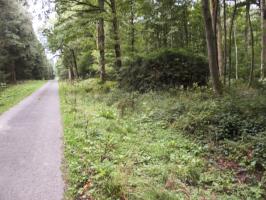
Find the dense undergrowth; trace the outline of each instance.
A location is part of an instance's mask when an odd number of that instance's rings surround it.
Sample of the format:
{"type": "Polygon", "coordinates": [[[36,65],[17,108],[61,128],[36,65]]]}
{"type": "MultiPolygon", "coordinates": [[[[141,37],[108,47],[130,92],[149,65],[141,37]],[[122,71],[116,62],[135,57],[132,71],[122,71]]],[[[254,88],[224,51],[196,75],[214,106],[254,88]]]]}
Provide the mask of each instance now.
{"type": "Polygon", "coordinates": [[[97,79],[91,79],[86,81],[71,83],[61,82],[60,87],[62,110],[64,119],[65,159],[67,188],[66,199],[133,200],[148,200],[195,199],[266,199],[266,178],[265,174],[266,164],[266,95],[262,89],[249,89],[238,86],[228,92],[222,97],[214,97],[208,88],[196,88],[189,90],[170,90],[166,92],[150,92],[142,94],[135,92],[129,93],[117,88],[114,82],[99,84],[97,79]]]}
{"type": "Polygon", "coordinates": [[[7,110],[29,95],[40,87],[46,82],[44,81],[27,81],[25,82],[21,82],[15,85],[4,85],[0,86],[0,114],[7,110]]]}
{"type": "Polygon", "coordinates": [[[132,63],[128,64],[129,65],[121,69],[119,79],[120,85],[129,90],[137,90],[143,92],[151,90],[159,90],[166,89],[170,87],[191,87],[195,84],[202,86],[207,85],[209,73],[208,62],[204,57],[198,55],[194,55],[190,52],[181,49],[177,50],[173,49],[165,49],[158,52],[149,53],[148,55],[136,57],[132,63]]]}

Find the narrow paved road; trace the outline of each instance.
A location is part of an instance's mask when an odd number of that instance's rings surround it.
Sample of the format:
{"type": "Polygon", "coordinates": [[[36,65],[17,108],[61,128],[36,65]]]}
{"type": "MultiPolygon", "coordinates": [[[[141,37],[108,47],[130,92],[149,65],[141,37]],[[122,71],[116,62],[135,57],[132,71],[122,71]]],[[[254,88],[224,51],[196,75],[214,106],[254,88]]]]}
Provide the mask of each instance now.
{"type": "Polygon", "coordinates": [[[62,156],[62,142],[61,137],[62,130],[60,116],[58,88],[58,83],[55,81],[50,81],[37,91],[7,112],[0,116],[0,200],[62,200],[64,185],[60,168],[62,156]]]}

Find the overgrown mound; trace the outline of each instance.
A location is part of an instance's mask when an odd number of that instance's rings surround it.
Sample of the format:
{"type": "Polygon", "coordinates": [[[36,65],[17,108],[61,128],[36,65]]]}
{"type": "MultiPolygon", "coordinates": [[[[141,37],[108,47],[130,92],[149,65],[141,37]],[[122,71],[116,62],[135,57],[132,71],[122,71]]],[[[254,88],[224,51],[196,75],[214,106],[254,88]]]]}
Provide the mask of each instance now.
{"type": "Polygon", "coordinates": [[[209,72],[208,65],[207,61],[203,57],[194,55],[190,53],[183,50],[163,50],[162,52],[156,53],[151,54],[146,57],[138,57],[133,61],[131,65],[121,70],[121,78],[120,82],[121,86],[125,87],[132,90],[146,91],[149,90],[158,90],[167,88],[172,87],[190,87],[196,84],[201,86],[207,84],[209,72]]]}

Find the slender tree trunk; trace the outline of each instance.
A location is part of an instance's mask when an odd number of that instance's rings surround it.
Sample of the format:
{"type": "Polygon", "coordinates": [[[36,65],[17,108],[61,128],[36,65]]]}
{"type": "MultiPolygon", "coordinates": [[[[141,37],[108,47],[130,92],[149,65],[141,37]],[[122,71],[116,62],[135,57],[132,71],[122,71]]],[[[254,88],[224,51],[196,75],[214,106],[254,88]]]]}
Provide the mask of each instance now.
{"type": "MultiPolygon", "coordinates": [[[[100,76],[101,81],[104,82],[106,78],[105,65],[105,39],[104,22],[104,18],[102,17],[100,17],[98,21],[97,28],[98,38],[98,42],[99,58],[100,76]]],[[[104,10],[104,0],[98,0],[98,4],[102,14],[104,10]]]]}
{"type": "Polygon", "coordinates": [[[235,23],[234,30],[234,37],[235,51],[235,77],[237,81],[239,77],[238,72],[238,53],[237,38],[237,32],[236,27],[237,27],[235,23]]]}
{"type": "Polygon", "coordinates": [[[17,80],[16,75],[16,67],[14,61],[12,61],[11,64],[11,82],[15,84],[16,84],[17,80]]]}
{"type": "Polygon", "coordinates": [[[78,69],[76,55],[74,49],[71,49],[72,59],[73,57],[73,63],[75,71],[74,75],[75,73],[75,77],[79,78],[79,74],[78,69]]]}
{"type": "Polygon", "coordinates": [[[134,10],[135,6],[135,0],[131,0],[130,2],[131,10],[130,22],[131,28],[131,34],[130,32],[131,38],[131,52],[133,58],[135,54],[135,21],[134,23],[135,15],[135,8],[134,10]]]}
{"type": "Polygon", "coordinates": [[[249,49],[250,38],[249,37],[249,14],[250,6],[247,2],[246,6],[246,10],[245,23],[245,39],[246,49],[249,49]]]}
{"type": "Polygon", "coordinates": [[[249,87],[253,84],[254,74],[254,53],[255,55],[254,48],[254,40],[253,29],[251,21],[250,12],[250,6],[249,4],[248,14],[249,28],[250,32],[251,48],[252,46],[251,51],[251,65],[250,69],[249,84],[248,83],[249,87]]]}
{"type": "Polygon", "coordinates": [[[217,41],[218,57],[218,61],[219,71],[220,77],[223,77],[224,73],[224,59],[223,54],[224,54],[223,50],[222,41],[222,37],[221,22],[220,9],[218,10],[217,23],[217,41]]]}
{"type": "Polygon", "coordinates": [[[121,52],[120,38],[119,33],[119,26],[117,18],[117,17],[116,0],[110,0],[111,4],[111,8],[113,17],[112,21],[113,23],[114,39],[115,44],[114,46],[116,59],[116,63],[115,64],[117,69],[120,69],[122,67],[121,52]]]}
{"type": "Polygon", "coordinates": [[[163,38],[163,45],[166,49],[168,47],[168,43],[167,36],[168,38],[167,24],[163,25],[163,34],[162,32],[163,38]]]}
{"type": "Polygon", "coordinates": [[[69,69],[69,79],[70,81],[74,80],[74,76],[75,77],[73,68],[72,64],[70,64],[69,69]]]}
{"type": "Polygon", "coordinates": [[[223,22],[224,30],[224,71],[223,69],[224,73],[223,71],[224,80],[224,84],[226,85],[226,81],[227,69],[227,23],[226,25],[227,16],[226,7],[227,9],[226,2],[227,1],[223,0],[223,18],[224,24],[223,22]]]}
{"type": "Polygon", "coordinates": [[[186,47],[190,46],[189,45],[189,38],[188,23],[188,9],[186,4],[184,7],[183,15],[184,17],[183,22],[185,37],[186,47]]]}
{"type": "Polygon", "coordinates": [[[217,0],[210,0],[210,10],[212,21],[212,28],[214,33],[216,46],[216,50],[215,54],[216,52],[217,61],[217,65],[219,64],[218,61],[218,50],[217,46],[218,48],[217,43],[217,14],[218,16],[217,10],[218,12],[217,7],[218,9],[217,5],[218,7],[217,2],[217,0]]]}
{"type": "MultiPolygon", "coordinates": [[[[158,49],[161,47],[160,44],[161,46],[160,41],[160,34],[157,28],[156,31],[156,42],[157,40],[156,45],[158,49]]],[[[133,49],[133,48],[132,47],[132,49],[133,49]]]]}
{"type": "Polygon", "coordinates": [[[228,78],[229,84],[229,88],[231,84],[232,68],[232,35],[234,24],[234,22],[237,10],[236,4],[236,0],[234,0],[234,8],[231,20],[230,28],[229,33],[229,70],[228,68],[229,72],[229,76],[228,78]]]}
{"type": "Polygon", "coordinates": [[[202,0],[202,8],[205,26],[206,37],[208,53],[209,64],[211,79],[212,77],[213,88],[216,94],[221,95],[222,93],[222,89],[221,84],[219,78],[219,71],[217,59],[217,51],[215,35],[213,28],[212,18],[211,15],[210,11],[209,0],[202,0]]]}
{"type": "Polygon", "coordinates": [[[210,9],[212,20],[212,27],[214,31],[215,36],[216,36],[217,30],[217,17],[218,15],[217,10],[218,12],[217,7],[218,9],[217,5],[218,6],[217,4],[217,0],[210,0],[210,9]]]}
{"type": "Polygon", "coordinates": [[[261,10],[261,28],[262,32],[261,41],[261,50],[262,48],[261,55],[261,77],[262,81],[265,77],[265,73],[266,59],[266,9],[265,0],[260,0],[261,10]]]}
{"type": "Polygon", "coordinates": [[[217,42],[217,56],[218,58],[219,74],[221,78],[223,75],[224,68],[223,61],[223,54],[222,41],[221,24],[219,4],[219,1],[215,0],[211,0],[210,4],[211,8],[211,12],[212,18],[213,29],[215,33],[215,37],[217,42]]]}

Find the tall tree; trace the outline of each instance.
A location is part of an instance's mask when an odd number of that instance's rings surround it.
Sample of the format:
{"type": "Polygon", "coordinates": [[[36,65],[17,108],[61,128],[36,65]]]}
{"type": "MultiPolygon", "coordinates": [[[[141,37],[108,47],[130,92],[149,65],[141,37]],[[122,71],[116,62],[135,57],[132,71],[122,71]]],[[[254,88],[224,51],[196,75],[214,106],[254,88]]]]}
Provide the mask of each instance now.
{"type": "Polygon", "coordinates": [[[266,58],[266,9],[265,0],[260,0],[261,12],[261,29],[262,33],[261,40],[261,50],[262,48],[261,55],[261,79],[263,80],[265,77],[266,58]]]}
{"type": "Polygon", "coordinates": [[[222,39],[221,27],[220,10],[220,2],[216,0],[211,0],[210,2],[210,6],[211,12],[213,29],[215,34],[217,51],[217,55],[219,71],[219,75],[222,76],[223,74],[223,56],[222,39]]]}
{"type": "MultiPolygon", "coordinates": [[[[103,16],[100,16],[98,20],[97,29],[98,44],[99,56],[100,75],[100,78],[102,82],[104,82],[106,78],[105,65],[105,33],[104,24],[104,20],[103,16]]],[[[98,4],[101,14],[104,12],[104,7],[105,1],[103,0],[98,0],[98,4]]]]}
{"type": "Polygon", "coordinates": [[[130,29],[131,29],[130,33],[131,31],[130,35],[131,53],[132,55],[130,56],[134,57],[135,51],[135,21],[134,23],[135,17],[135,0],[130,0],[130,29]]]}
{"type": "Polygon", "coordinates": [[[4,78],[0,81],[7,81],[11,82],[16,83],[17,80],[30,79],[36,79],[49,78],[50,74],[49,74],[51,66],[47,60],[45,55],[44,50],[37,38],[34,32],[31,19],[29,15],[23,7],[21,6],[20,1],[6,0],[0,0],[0,74],[4,74],[4,78]]]}
{"type": "Polygon", "coordinates": [[[250,34],[251,50],[251,61],[250,68],[249,83],[249,87],[253,84],[254,74],[254,69],[255,59],[254,55],[255,57],[254,42],[254,37],[253,28],[251,20],[250,11],[250,5],[248,1],[247,9],[248,19],[250,34]]]}
{"type": "Polygon", "coordinates": [[[227,22],[226,24],[227,18],[227,9],[226,0],[223,0],[223,20],[224,36],[224,63],[223,72],[224,84],[226,84],[227,67],[227,22]]]}
{"type": "Polygon", "coordinates": [[[119,69],[122,67],[121,52],[120,38],[119,31],[119,25],[117,17],[117,13],[116,0],[110,0],[110,4],[112,12],[112,21],[113,25],[114,43],[115,43],[114,45],[116,60],[115,65],[116,63],[116,68],[119,69]]]}
{"type": "Polygon", "coordinates": [[[223,43],[222,29],[221,20],[221,11],[220,4],[218,4],[217,17],[217,43],[218,57],[218,61],[219,71],[220,77],[223,77],[224,73],[224,60],[223,43]]]}
{"type": "Polygon", "coordinates": [[[219,71],[217,57],[217,50],[216,43],[215,32],[213,29],[213,24],[211,15],[210,10],[210,4],[209,0],[202,0],[202,8],[205,25],[206,38],[207,44],[208,54],[210,73],[212,79],[213,87],[213,88],[216,94],[221,95],[222,93],[222,89],[221,84],[219,78],[219,71]]]}
{"type": "Polygon", "coordinates": [[[237,38],[237,26],[235,23],[234,28],[234,38],[235,52],[235,79],[237,80],[239,79],[238,64],[238,53],[237,38]]]}
{"type": "Polygon", "coordinates": [[[229,74],[228,78],[229,86],[231,85],[232,69],[232,36],[234,24],[235,19],[237,10],[236,0],[234,0],[234,7],[232,15],[231,20],[229,31],[229,69],[228,67],[229,74]]]}

